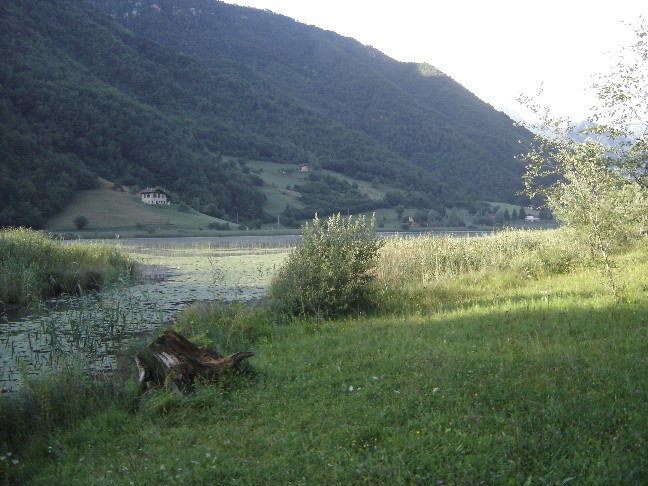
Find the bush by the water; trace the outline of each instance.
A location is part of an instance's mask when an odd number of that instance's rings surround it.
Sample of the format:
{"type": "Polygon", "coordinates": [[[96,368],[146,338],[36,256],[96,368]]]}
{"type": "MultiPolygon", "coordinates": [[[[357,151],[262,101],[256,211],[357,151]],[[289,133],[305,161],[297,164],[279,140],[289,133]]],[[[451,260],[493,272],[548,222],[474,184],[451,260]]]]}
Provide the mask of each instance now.
{"type": "Polygon", "coordinates": [[[272,281],[269,291],[269,296],[276,310],[282,314],[295,316],[312,315],[331,317],[367,310],[375,300],[376,290],[373,281],[372,271],[377,264],[379,250],[384,242],[376,238],[374,218],[368,224],[364,217],[343,219],[339,214],[328,217],[323,223],[316,215],[311,225],[307,224],[302,228],[302,242],[294,251],[272,281]]]}
{"type": "Polygon", "coordinates": [[[44,233],[24,228],[0,229],[0,301],[6,304],[26,305],[43,298],[64,293],[73,294],[85,289],[94,289],[111,280],[130,274],[132,262],[118,247],[104,244],[92,244],[66,243],[54,240],[44,233]]]}

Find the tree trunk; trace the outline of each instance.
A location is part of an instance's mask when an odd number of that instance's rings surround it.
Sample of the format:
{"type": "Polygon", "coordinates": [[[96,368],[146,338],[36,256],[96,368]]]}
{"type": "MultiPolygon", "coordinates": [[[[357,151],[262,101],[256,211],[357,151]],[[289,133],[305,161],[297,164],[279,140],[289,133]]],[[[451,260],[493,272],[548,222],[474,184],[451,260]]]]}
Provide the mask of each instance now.
{"type": "MultiPolygon", "coordinates": [[[[237,367],[244,360],[254,355],[250,352],[240,352],[226,357],[214,350],[197,346],[173,330],[168,329],[149,345],[149,349],[161,366],[164,373],[163,380],[169,388],[181,392],[189,391],[196,377],[209,378],[216,378],[223,370],[237,367]]],[[[147,362],[144,356],[138,355],[135,360],[139,371],[139,381],[145,389],[161,383],[161,374],[157,372],[153,363],[147,362]]]]}

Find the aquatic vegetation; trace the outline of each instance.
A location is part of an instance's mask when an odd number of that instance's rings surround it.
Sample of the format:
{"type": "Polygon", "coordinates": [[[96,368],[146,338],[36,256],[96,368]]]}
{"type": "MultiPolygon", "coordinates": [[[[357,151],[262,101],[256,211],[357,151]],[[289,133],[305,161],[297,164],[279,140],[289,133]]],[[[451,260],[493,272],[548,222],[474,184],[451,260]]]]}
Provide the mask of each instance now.
{"type": "Polygon", "coordinates": [[[129,276],[133,262],[118,246],[96,243],[67,242],[53,239],[43,232],[22,228],[0,229],[0,300],[6,305],[14,305],[25,306],[43,299],[63,294],[79,294],[86,290],[97,290],[107,283],[129,276]]]}

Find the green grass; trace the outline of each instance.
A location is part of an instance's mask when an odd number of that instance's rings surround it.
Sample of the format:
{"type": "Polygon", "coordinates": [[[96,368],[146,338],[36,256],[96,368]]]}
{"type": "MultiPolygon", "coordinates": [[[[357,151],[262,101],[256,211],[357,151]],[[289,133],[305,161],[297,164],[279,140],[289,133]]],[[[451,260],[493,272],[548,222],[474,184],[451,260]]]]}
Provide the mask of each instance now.
{"type": "Polygon", "coordinates": [[[65,243],[51,239],[45,233],[22,228],[0,230],[0,302],[10,305],[15,304],[24,306],[42,299],[62,294],[74,294],[87,289],[96,289],[107,283],[130,275],[132,261],[116,247],[103,244],[91,244],[65,243]]]}
{"type": "MultiPolygon", "coordinates": [[[[104,407],[93,405],[48,428],[33,426],[34,434],[2,453],[0,467],[9,482],[84,484],[295,484],[552,484],[644,484],[648,473],[648,297],[648,255],[645,246],[614,258],[622,292],[619,300],[612,299],[597,267],[581,262],[562,272],[519,272],[524,252],[547,251],[562,235],[548,232],[543,247],[541,236],[533,235],[540,246],[485,258],[480,267],[447,272],[412,284],[399,298],[418,302],[391,304],[392,311],[334,321],[302,320],[279,327],[262,307],[196,305],[181,317],[175,327],[222,352],[251,351],[256,355],[248,361],[254,373],[226,375],[220,382],[199,384],[189,396],[179,396],[157,389],[138,398],[134,390],[115,384],[121,394],[103,391],[104,407]]],[[[39,408],[34,405],[30,419],[47,423],[47,413],[60,418],[41,393],[39,408]]],[[[399,275],[416,275],[411,268],[391,275],[396,286],[402,286],[399,275]]],[[[116,383],[133,383],[127,364],[116,383]]],[[[471,240],[484,251],[497,241],[471,240]]],[[[422,256],[421,248],[410,254],[401,249],[404,267],[406,254],[422,256]]]]}
{"type": "MultiPolygon", "coordinates": [[[[113,190],[110,181],[100,179],[100,188],[91,190],[80,191],[64,210],[46,223],[47,230],[59,233],[69,233],[85,237],[107,236],[112,237],[118,234],[122,237],[145,236],[178,236],[218,234],[218,232],[209,230],[209,223],[226,223],[226,221],[211,217],[193,210],[181,212],[178,205],[144,205],[138,195],[113,190]],[[83,230],[77,230],[73,220],[80,215],[87,217],[89,221],[88,227],[83,230]]],[[[234,230],[237,225],[232,222],[231,226],[234,230]]]]}
{"type": "MultiPolygon", "coordinates": [[[[275,163],[263,161],[249,161],[246,165],[256,172],[264,181],[263,191],[269,199],[264,208],[266,212],[274,215],[284,210],[287,204],[300,209],[304,206],[299,200],[300,194],[292,190],[286,189],[287,185],[291,188],[295,185],[303,184],[308,180],[309,172],[301,172],[301,167],[293,164],[275,163]]],[[[377,187],[368,182],[351,178],[335,172],[324,169],[318,169],[321,174],[329,174],[350,184],[357,184],[360,191],[364,192],[371,200],[381,200],[390,187],[377,187]]]]}

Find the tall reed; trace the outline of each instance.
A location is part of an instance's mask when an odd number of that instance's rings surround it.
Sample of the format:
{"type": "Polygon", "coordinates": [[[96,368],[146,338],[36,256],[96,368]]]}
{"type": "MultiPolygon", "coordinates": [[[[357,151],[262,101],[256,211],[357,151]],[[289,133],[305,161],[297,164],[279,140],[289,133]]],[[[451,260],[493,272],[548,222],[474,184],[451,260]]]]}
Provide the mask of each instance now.
{"type": "Polygon", "coordinates": [[[383,284],[394,285],[411,284],[415,285],[428,282],[437,282],[471,272],[486,270],[511,270],[525,276],[531,277],[548,273],[566,273],[585,262],[586,249],[571,233],[561,229],[536,231],[520,230],[506,230],[482,236],[462,237],[447,235],[427,235],[415,237],[400,237],[388,239],[380,252],[380,258],[376,273],[377,277],[383,284]]]}
{"type": "Polygon", "coordinates": [[[88,288],[98,288],[104,283],[130,274],[132,263],[131,259],[117,247],[99,243],[67,243],[53,239],[44,233],[24,228],[0,229],[0,300],[6,304],[28,305],[46,297],[66,293],[72,294],[88,288]]]}

